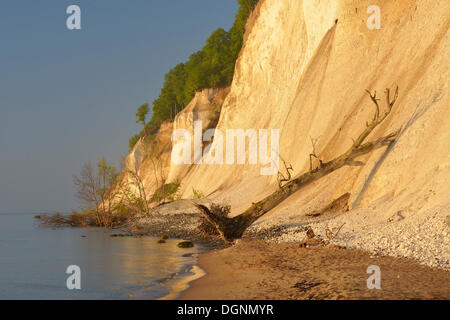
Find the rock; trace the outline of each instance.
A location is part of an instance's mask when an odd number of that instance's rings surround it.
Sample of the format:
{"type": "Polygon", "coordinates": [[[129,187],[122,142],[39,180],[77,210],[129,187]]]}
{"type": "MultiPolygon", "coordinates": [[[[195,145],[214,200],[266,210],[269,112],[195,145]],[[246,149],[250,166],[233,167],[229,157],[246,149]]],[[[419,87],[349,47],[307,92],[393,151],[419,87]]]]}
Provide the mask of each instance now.
{"type": "Polygon", "coordinates": [[[321,215],[321,213],[319,212],[310,212],[312,213],[307,213],[306,216],[311,217],[316,217],[321,215]]]}
{"type": "Polygon", "coordinates": [[[131,237],[134,235],[130,234],[111,234],[110,237],[131,237]]]}
{"type": "Polygon", "coordinates": [[[176,245],[180,248],[189,248],[194,247],[194,246],[193,242],[189,241],[184,241],[179,243],[176,245]]]}
{"type": "Polygon", "coordinates": [[[308,239],[311,239],[315,237],[315,234],[312,228],[310,227],[308,227],[306,234],[308,239]]]}

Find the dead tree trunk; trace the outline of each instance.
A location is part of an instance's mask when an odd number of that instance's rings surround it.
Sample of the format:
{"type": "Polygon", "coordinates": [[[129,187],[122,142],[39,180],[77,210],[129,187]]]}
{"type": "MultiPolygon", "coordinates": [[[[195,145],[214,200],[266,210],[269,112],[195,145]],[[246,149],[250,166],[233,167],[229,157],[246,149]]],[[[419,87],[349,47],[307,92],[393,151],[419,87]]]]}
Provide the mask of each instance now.
{"type": "Polygon", "coordinates": [[[230,242],[241,237],[245,230],[258,219],[300,189],[313,182],[345,166],[363,165],[361,161],[356,161],[357,157],[367,154],[376,149],[392,144],[398,136],[400,130],[389,134],[374,141],[363,143],[369,135],[390,113],[398,97],[398,86],[394,97],[391,101],[390,94],[390,90],[386,88],[387,109],[384,114],[380,114],[380,110],[375,91],[374,95],[367,91],[376,107],[376,111],[371,122],[367,122],[365,130],[361,133],[357,139],[353,141],[353,145],[343,154],[330,161],[321,163],[321,166],[307,172],[288,182],[266,198],[254,204],[243,213],[232,218],[224,217],[219,217],[213,214],[206,206],[194,203],[206,219],[217,228],[221,236],[226,242],[230,242]]]}

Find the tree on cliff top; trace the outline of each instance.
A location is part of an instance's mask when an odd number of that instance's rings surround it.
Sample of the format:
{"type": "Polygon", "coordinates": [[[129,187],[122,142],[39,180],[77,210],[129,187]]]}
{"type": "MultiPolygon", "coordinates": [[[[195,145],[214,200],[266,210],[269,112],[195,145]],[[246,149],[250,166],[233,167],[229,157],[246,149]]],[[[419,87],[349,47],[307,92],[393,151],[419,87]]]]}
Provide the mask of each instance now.
{"type": "Polygon", "coordinates": [[[136,115],[137,119],[136,123],[142,123],[142,124],[145,128],[146,122],[146,117],[149,111],[149,107],[148,103],[145,103],[138,108],[137,111],[136,115]]]}
{"type": "Polygon", "coordinates": [[[176,114],[182,110],[193,98],[197,90],[210,87],[224,87],[230,85],[233,78],[236,60],[242,47],[246,21],[258,0],[237,0],[239,7],[234,23],[229,32],[221,28],[214,31],[207,40],[205,46],[199,51],[192,54],[187,62],[178,64],[165,75],[165,80],[159,96],[153,103],[152,113],[152,118],[148,123],[144,125],[146,134],[153,134],[157,133],[162,123],[167,120],[173,120],[176,114]]]}

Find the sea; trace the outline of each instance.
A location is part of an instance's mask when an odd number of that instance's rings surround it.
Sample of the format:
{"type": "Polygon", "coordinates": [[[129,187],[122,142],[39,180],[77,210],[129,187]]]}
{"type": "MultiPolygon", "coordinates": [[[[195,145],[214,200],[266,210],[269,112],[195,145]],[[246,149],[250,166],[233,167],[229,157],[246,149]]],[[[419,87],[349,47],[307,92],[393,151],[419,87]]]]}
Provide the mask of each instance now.
{"type": "Polygon", "coordinates": [[[110,237],[120,231],[101,228],[42,228],[34,214],[0,213],[0,299],[55,300],[123,300],[134,299],[143,300],[166,299],[176,299],[180,293],[187,289],[191,281],[204,275],[203,271],[196,266],[196,256],[200,253],[206,251],[207,247],[197,244],[192,248],[178,248],[177,244],[183,239],[169,239],[161,245],[156,237],[110,237]]]}

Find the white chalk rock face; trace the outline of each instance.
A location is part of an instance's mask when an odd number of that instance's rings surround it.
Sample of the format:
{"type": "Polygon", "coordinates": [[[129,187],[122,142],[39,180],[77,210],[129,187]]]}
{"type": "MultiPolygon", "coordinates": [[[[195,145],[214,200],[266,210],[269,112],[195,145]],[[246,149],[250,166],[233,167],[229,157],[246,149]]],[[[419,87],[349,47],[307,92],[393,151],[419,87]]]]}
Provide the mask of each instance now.
{"type": "MultiPolygon", "coordinates": [[[[263,219],[303,215],[310,209],[327,203],[347,192],[351,193],[350,208],[377,208],[375,216],[370,218],[370,224],[385,221],[401,210],[404,217],[437,207],[450,205],[448,194],[450,175],[450,131],[448,123],[450,116],[449,80],[450,72],[449,54],[450,50],[450,3],[446,0],[424,1],[378,1],[382,13],[381,30],[372,30],[367,27],[367,8],[374,3],[369,0],[348,1],[340,0],[261,0],[248,22],[243,49],[237,62],[234,80],[222,107],[217,129],[224,133],[229,129],[280,129],[279,155],[294,167],[294,174],[300,174],[309,168],[309,155],[312,151],[311,138],[317,139],[316,151],[323,161],[331,160],[345,151],[373,116],[375,109],[365,90],[377,90],[381,108],[385,108],[384,89],[399,87],[399,97],[393,111],[381,126],[374,131],[368,139],[377,138],[402,128],[402,133],[395,145],[388,150],[379,149],[359,159],[364,162],[364,166],[343,168],[322,179],[286,200],[263,219]]],[[[238,214],[254,202],[260,200],[278,187],[276,176],[261,176],[261,165],[246,164],[190,165],[170,165],[169,180],[181,179],[183,198],[192,197],[192,187],[216,201],[226,201],[232,205],[232,214],[238,214]]],[[[218,90],[210,89],[197,94],[189,106],[177,116],[173,127],[193,130],[194,120],[203,119],[203,130],[208,127],[207,118],[218,90]]]]}
{"type": "Polygon", "coordinates": [[[194,97],[190,103],[176,116],[173,125],[173,132],[176,133],[178,131],[187,134],[189,139],[179,137],[177,138],[173,137],[172,144],[172,158],[176,157],[175,153],[180,153],[180,157],[183,157],[182,147],[185,143],[189,144],[189,149],[188,160],[182,163],[177,163],[177,161],[171,161],[168,181],[183,180],[192,168],[193,163],[200,160],[199,156],[195,157],[194,151],[195,147],[194,142],[194,123],[198,124],[198,132],[200,145],[203,137],[203,132],[210,128],[220,110],[221,105],[229,90],[229,89],[222,89],[212,88],[202,90],[196,92],[194,97]]]}

